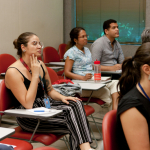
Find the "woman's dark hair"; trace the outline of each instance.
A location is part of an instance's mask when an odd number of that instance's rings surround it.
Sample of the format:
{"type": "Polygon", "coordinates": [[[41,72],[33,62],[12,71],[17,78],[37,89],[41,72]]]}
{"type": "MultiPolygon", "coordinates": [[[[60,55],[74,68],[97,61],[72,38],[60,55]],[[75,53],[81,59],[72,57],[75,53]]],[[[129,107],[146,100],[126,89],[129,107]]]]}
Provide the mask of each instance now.
{"type": "Polygon", "coordinates": [[[31,32],[24,32],[26,33],[22,33],[18,38],[17,40],[16,38],[13,42],[14,46],[17,50],[17,56],[18,54],[21,58],[22,57],[22,53],[21,44],[22,44],[26,47],[28,42],[29,42],[30,37],[33,37],[31,36],[36,35],[37,37],[37,35],[31,32]]]}
{"type": "Polygon", "coordinates": [[[70,33],[70,36],[71,40],[68,44],[66,50],[67,50],[76,44],[74,41],[74,39],[78,39],[79,33],[82,29],[83,30],[85,31],[85,29],[81,27],[76,27],[72,29],[70,33]]]}
{"type": "Polygon", "coordinates": [[[142,44],[137,50],[134,56],[135,57],[129,58],[125,60],[124,61],[122,65],[122,74],[120,79],[119,80],[118,87],[119,85],[120,91],[119,96],[119,100],[129,91],[140,81],[141,77],[141,68],[144,64],[148,64],[150,67],[150,42],[149,42],[142,44]]]}
{"type": "Polygon", "coordinates": [[[103,28],[104,34],[106,34],[105,31],[106,28],[108,30],[110,28],[110,24],[113,23],[117,23],[117,21],[112,19],[108,19],[110,20],[106,20],[103,24],[103,28]]]}

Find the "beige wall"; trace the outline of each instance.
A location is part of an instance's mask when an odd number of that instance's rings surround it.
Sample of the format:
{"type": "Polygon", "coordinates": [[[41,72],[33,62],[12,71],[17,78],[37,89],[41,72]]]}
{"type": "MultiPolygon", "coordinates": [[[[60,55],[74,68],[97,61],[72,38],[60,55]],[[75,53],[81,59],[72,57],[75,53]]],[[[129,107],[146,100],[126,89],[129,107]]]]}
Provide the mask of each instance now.
{"type": "Polygon", "coordinates": [[[146,0],[146,28],[150,28],[150,15],[149,17],[150,13],[150,0],[146,0]]]}
{"type": "Polygon", "coordinates": [[[0,54],[4,53],[8,53],[12,55],[17,58],[16,51],[13,46],[13,40],[17,38],[21,33],[28,31],[36,33],[39,36],[40,40],[44,42],[44,46],[52,46],[57,49],[58,49],[58,45],[63,42],[63,0],[0,0],[0,50],[0,54]]]}

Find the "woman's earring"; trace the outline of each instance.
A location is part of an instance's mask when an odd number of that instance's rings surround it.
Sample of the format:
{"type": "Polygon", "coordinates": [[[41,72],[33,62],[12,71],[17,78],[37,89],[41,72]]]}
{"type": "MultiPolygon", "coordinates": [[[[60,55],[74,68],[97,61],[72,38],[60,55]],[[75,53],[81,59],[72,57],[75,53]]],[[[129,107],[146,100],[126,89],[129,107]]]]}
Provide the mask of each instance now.
{"type": "Polygon", "coordinates": [[[26,50],[23,50],[23,52],[26,52],[26,50]]]}
{"type": "Polygon", "coordinates": [[[149,81],[150,79],[150,73],[148,79],[149,81]]]}

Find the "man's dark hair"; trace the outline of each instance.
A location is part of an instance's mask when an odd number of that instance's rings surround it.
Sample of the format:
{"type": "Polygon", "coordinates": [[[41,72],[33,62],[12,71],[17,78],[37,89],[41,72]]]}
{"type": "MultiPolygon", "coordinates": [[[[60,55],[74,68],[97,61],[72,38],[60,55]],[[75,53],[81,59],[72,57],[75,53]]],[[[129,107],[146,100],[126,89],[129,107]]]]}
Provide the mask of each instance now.
{"type": "Polygon", "coordinates": [[[104,34],[106,34],[105,31],[106,28],[108,30],[110,28],[110,24],[113,23],[117,23],[117,21],[112,19],[108,19],[110,20],[106,20],[103,24],[103,28],[104,34]]]}

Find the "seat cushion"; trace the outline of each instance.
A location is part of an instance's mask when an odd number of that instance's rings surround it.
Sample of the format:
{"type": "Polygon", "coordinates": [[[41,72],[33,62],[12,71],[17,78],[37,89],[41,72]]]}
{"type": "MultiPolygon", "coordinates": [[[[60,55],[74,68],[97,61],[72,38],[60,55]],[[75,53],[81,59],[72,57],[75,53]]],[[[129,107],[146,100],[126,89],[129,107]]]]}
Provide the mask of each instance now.
{"type": "MultiPolygon", "coordinates": [[[[35,134],[32,140],[35,141],[37,141],[44,144],[45,145],[49,145],[53,143],[65,135],[57,135],[49,133],[35,133],[35,134]]],[[[21,127],[19,127],[19,126],[15,128],[15,133],[10,137],[13,137],[21,139],[25,139],[30,140],[30,139],[32,135],[32,134],[31,132],[23,131],[21,127]]]]}
{"type": "Polygon", "coordinates": [[[84,109],[85,109],[86,116],[88,116],[94,113],[95,111],[95,110],[92,106],[88,105],[84,105],[84,109]]]}
{"type": "Polygon", "coordinates": [[[0,143],[12,145],[17,146],[13,149],[18,150],[32,150],[33,148],[33,147],[29,142],[21,140],[15,139],[7,138],[1,141],[0,142],[0,143]]]}

